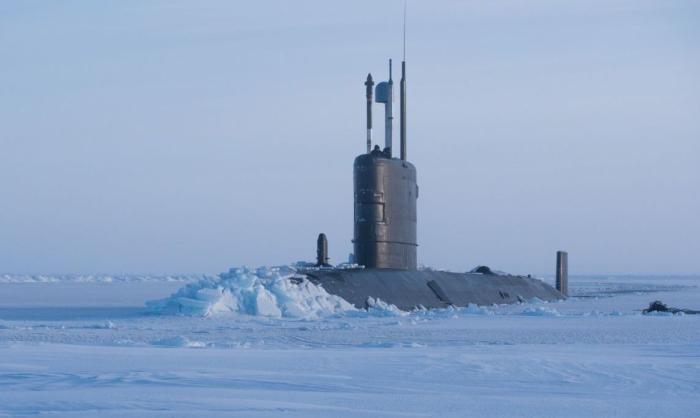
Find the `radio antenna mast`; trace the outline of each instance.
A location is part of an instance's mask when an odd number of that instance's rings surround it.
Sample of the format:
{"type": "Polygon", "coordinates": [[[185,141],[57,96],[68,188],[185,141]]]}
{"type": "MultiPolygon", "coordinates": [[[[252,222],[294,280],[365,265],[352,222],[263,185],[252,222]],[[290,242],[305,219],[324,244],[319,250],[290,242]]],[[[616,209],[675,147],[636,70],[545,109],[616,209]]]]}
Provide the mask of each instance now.
{"type": "Polygon", "coordinates": [[[406,64],[405,60],[406,52],[406,18],[407,0],[405,0],[404,3],[403,28],[403,52],[402,69],[400,85],[400,158],[405,161],[407,159],[406,138],[406,64]]]}
{"type": "Polygon", "coordinates": [[[404,1],[403,20],[403,57],[402,61],[404,61],[405,63],[406,57],[406,25],[407,5],[407,0],[404,1]]]}

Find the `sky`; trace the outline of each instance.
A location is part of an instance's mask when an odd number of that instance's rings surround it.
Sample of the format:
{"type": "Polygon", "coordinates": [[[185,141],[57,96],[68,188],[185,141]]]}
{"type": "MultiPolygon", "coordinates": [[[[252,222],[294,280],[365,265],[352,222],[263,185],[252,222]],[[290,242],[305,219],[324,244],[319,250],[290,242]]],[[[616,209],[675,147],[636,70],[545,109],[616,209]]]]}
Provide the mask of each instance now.
{"type": "MultiPolygon", "coordinates": [[[[314,259],[317,233],[327,233],[332,263],[344,262],[352,250],[352,161],[365,147],[365,76],[371,71],[376,81],[388,78],[387,59],[402,60],[402,0],[329,2],[320,0],[235,2],[225,1],[7,1],[0,2],[0,273],[215,273],[239,265],[258,266],[314,259]]],[[[417,166],[419,187],[418,218],[419,263],[461,272],[482,264],[513,273],[553,274],[557,249],[569,251],[570,274],[601,273],[679,274],[700,272],[700,24],[700,1],[609,0],[605,1],[409,1],[407,22],[408,158],[417,166]]],[[[375,123],[375,140],[383,141],[382,125],[375,123]]],[[[383,110],[374,106],[377,122],[383,110]]]]}

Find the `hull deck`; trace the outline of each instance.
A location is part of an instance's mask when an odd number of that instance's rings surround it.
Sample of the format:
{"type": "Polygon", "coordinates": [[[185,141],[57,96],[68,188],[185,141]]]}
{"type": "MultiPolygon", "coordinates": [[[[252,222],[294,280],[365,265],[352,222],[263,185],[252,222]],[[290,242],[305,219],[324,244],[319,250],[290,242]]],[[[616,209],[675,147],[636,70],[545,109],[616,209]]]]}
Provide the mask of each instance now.
{"type": "Polygon", "coordinates": [[[328,292],[339,296],[359,308],[366,308],[370,297],[392,304],[403,310],[410,310],[418,307],[433,308],[443,308],[451,305],[458,306],[466,306],[471,303],[479,305],[514,303],[531,299],[535,297],[545,301],[555,301],[564,298],[560,292],[541,280],[519,276],[507,276],[473,273],[460,273],[425,270],[414,271],[385,269],[321,269],[302,272],[314,283],[319,284],[328,292]]]}

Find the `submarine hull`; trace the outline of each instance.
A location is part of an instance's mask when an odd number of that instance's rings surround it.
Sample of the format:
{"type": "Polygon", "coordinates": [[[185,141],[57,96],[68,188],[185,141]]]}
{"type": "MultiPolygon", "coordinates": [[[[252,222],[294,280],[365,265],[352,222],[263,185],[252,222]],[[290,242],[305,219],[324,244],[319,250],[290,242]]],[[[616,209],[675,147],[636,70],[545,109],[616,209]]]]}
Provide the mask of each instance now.
{"type": "Polygon", "coordinates": [[[321,269],[303,272],[312,283],[322,286],[327,292],[341,297],[358,308],[367,309],[369,298],[380,299],[403,310],[412,310],[418,308],[444,308],[450,306],[464,307],[470,304],[485,305],[515,303],[536,298],[546,301],[553,301],[564,299],[563,295],[553,287],[537,279],[519,276],[422,270],[374,269],[321,269]]]}

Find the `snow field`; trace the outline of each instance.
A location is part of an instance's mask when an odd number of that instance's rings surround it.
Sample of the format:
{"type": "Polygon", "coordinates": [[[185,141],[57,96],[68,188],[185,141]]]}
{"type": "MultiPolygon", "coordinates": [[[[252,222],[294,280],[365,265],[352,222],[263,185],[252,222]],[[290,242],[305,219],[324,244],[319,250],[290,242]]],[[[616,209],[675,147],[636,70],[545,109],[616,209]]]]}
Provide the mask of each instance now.
{"type": "Polygon", "coordinates": [[[197,278],[187,284],[153,280],[76,283],[72,281],[8,282],[0,284],[0,416],[113,417],[279,417],[436,416],[581,417],[695,417],[700,407],[700,315],[645,316],[640,311],[656,298],[676,307],[700,309],[700,277],[571,278],[578,296],[556,303],[541,303],[404,312],[375,300],[368,311],[348,308],[320,289],[290,284],[287,269],[235,270],[218,278],[197,278]],[[160,301],[145,309],[144,302],[155,299],[160,301]]]}

